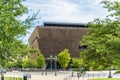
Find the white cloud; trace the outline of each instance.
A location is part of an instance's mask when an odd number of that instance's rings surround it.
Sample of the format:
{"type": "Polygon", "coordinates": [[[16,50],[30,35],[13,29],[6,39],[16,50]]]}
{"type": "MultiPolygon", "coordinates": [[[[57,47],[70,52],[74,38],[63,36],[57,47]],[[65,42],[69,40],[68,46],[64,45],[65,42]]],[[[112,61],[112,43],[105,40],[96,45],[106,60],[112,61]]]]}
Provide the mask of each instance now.
{"type": "MultiPolygon", "coordinates": [[[[82,16],[83,17],[87,20],[84,22],[87,22],[89,18],[89,21],[91,21],[91,16],[94,20],[94,18],[98,17],[102,18],[106,16],[107,15],[107,11],[101,7],[103,6],[99,4],[101,3],[100,2],[103,0],[29,0],[23,4],[25,4],[25,5],[29,7],[31,13],[36,12],[40,9],[41,10],[39,14],[39,17],[40,15],[43,21],[47,20],[51,21],[50,20],[54,21],[53,20],[61,21],[61,17],[62,18],[66,19],[63,21],[68,21],[72,20],[73,22],[73,19],[79,19],[81,20],[82,16]]],[[[77,20],[74,20],[75,21],[77,20]]]]}
{"type": "MultiPolygon", "coordinates": [[[[103,0],[28,0],[22,4],[26,5],[29,9],[30,10],[29,14],[30,14],[34,12],[37,12],[40,8],[40,11],[38,17],[41,17],[41,21],[59,22],[65,22],[80,23],[86,23],[90,21],[93,21],[95,17],[96,18],[104,18],[107,14],[107,13],[106,9],[103,9],[101,4],[99,3],[103,0]]],[[[27,15],[24,15],[22,18],[24,19],[27,15]]],[[[28,39],[29,35],[27,35],[26,39],[28,39]]]]}
{"type": "Polygon", "coordinates": [[[74,22],[72,21],[76,22],[76,21],[80,23],[83,22],[88,22],[94,19],[94,18],[101,17],[103,18],[104,16],[105,18],[106,12],[105,10],[102,10],[102,6],[98,3],[102,0],[93,0],[95,1],[91,0],[42,0],[38,1],[40,0],[35,0],[35,2],[28,2],[24,4],[28,5],[29,8],[33,10],[30,11],[36,11],[40,9],[39,17],[40,16],[41,16],[41,20],[44,21],[59,21],[60,23],[60,21],[64,22],[62,21],[67,22],[74,22]],[[103,13],[104,11],[104,15],[103,13]]]}

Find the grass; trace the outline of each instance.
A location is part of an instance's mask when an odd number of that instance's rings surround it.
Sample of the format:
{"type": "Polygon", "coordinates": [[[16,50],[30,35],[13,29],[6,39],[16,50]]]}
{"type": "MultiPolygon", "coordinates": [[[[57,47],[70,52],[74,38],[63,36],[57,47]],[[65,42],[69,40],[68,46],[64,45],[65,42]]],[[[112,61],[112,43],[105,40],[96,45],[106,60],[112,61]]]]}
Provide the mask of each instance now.
{"type": "Polygon", "coordinates": [[[120,80],[120,79],[116,78],[96,78],[92,79],[87,79],[90,80],[120,80]]]}
{"type": "MultiPolygon", "coordinates": [[[[4,77],[4,80],[22,80],[22,78],[12,77],[4,77]]],[[[0,80],[1,80],[1,76],[0,75],[0,80]]]]}
{"type": "Polygon", "coordinates": [[[120,73],[120,69],[119,71],[117,71],[113,74],[119,74],[120,73]]]}

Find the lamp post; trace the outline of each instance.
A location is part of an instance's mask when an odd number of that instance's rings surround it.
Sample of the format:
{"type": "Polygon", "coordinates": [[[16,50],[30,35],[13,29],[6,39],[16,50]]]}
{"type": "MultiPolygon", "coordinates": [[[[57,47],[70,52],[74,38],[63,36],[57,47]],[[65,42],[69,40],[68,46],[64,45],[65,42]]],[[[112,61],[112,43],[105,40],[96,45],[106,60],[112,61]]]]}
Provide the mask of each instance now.
{"type": "Polygon", "coordinates": [[[50,60],[51,70],[52,72],[52,57],[54,56],[50,55],[50,60]]]}
{"type": "Polygon", "coordinates": [[[57,71],[56,73],[57,69],[57,56],[55,56],[55,76],[57,76],[57,71]]]}
{"type": "Polygon", "coordinates": [[[111,68],[109,66],[109,74],[108,78],[112,78],[111,72],[111,68]]]}

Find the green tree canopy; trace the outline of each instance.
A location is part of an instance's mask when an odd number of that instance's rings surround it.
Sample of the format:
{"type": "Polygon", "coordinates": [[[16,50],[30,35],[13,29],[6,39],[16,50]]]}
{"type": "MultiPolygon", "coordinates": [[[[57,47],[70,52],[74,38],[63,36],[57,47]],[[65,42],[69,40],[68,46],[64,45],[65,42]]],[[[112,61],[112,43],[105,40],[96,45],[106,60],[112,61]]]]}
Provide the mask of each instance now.
{"type": "Polygon", "coordinates": [[[58,56],[58,61],[62,68],[63,66],[64,70],[68,65],[70,61],[71,57],[70,58],[70,54],[68,50],[69,49],[65,49],[59,53],[58,56]]]}
{"type": "Polygon", "coordinates": [[[82,58],[81,59],[77,58],[73,58],[75,59],[72,59],[72,63],[71,66],[75,68],[77,70],[79,70],[80,67],[84,67],[84,62],[82,58]]]}
{"type": "Polygon", "coordinates": [[[91,66],[95,66],[97,67],[101,65],[105,67],[108,67],[112,65],[117,65],[115,64],[119,65],[120,61],[120,2],[116,1],[109,1],[105,0],[100,3],[104,4],[104,8],[107,8],[109,12],[110,11],[111,11],[110,15],[109,15],[104,19],[103,20],[99,19],[95,19],[93,22],[89,22],[88,24],[89,28],[89,31],[87,35],[83,37],[82,42],[81,40],[80,45],[87,45],[87,48],[81,53],[81,57],[84,58],[85,61],[87,61],[87,63],[91,65],[91,66]],[[95,64],[93,65],[90,64],[95,64]]]}
{"type": "Polygon", "coordinates": [[[42,54],[38,54],[40,55],[36,58],[37,67],[40,68],[45,67],[45,59],[43,55],[42,54]]]}
{"type": "Polygon", "coordinates": [[[37,64],[35,60],[26,59],[24,60],[23,61],[22,67],[25,68],[33,68],[37,67],[37,64]]]}
{"type": "Polygon", "coordinates": [[[26,53],[22,51],[27,51],[25,50],[27,47],[20,39],[20,37],[26,34],[27,32],[26,30],[30,28],[31,26],[31,21],[33,21],[34,20],[36,15],[34,15],[31,17],[29,17],[25,20],[24,21],[20,20],[20,17],[24,14],[28,12],[27,8],[22,4],[23,0],[0,0],[0,65],[1,65],[5,64],[3,62],[8,60],[16,58],[16,56],[18,56],[20,54],[26,53]]]}
{"type": "Polygon", "coordinates": [[[17,60],[13,61],[15,62],[11,61],[8,61],[5,66],[5,68],[22,68],[23,60],[19,59],[17,60]]]}
{"type": "Polygon", "coordinates": [[[6,67],[6,68],[10,68],[8,69],[13,68],[14,68],[14,62],[9,62],[11,61],[7,62],[6,67]]]}

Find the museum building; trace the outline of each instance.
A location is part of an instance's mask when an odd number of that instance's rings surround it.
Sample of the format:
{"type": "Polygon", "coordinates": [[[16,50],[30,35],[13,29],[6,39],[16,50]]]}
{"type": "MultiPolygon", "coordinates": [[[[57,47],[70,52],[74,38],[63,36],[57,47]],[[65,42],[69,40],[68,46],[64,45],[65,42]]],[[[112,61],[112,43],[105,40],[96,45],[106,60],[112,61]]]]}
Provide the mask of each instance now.
{"type": "MultiPolygon", "coordinates": [[[[44,25],[42,26],[36,26],[36,27],[32,33],[28,40],[29,41],[29,45],[33,48],[35,48],[39,49],[46,59],[50,57],[51,55],[53,56],[57,55],[57,54],[65,49],[68,49],[70,54],[72,58],[76,58],[80,56],[80,51],[82,51],[82,48],[80,48],[79,43],[81,40],[83,36],[87,34],[88,28],[88,27],[84,25],[86,24],[70,23],[65,23],[49,22],[44,22],[44,25]]],[[[33,58],[37,56],[38,55],[35,55],[31,57],[33,57],[33,58]]]]}

